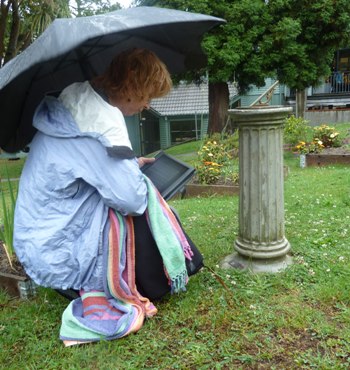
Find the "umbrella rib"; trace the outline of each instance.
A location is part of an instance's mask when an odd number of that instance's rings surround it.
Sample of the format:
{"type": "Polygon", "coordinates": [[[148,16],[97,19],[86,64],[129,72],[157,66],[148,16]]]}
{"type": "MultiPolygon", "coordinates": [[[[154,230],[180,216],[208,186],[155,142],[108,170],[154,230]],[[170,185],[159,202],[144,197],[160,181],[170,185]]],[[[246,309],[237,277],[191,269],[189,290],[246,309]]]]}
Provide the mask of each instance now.
{"type": "MultiPolygon", "coordinates": [[[[89,48],[87,52],[83,53],[82,54],[81,49],[71,50],[76,53],[77,57],[77,58],[71,61],[71,63],[68,62],[66,65],[74,64],[78,61],[79,64],[85,76],[87,70],[81,62],[88,56],[94,55],[95,54],[99,52],[102,47],[99,47],[98,42],[104,37],[100,36],[94,43],[81,45],[82,46],[88,46],[89,48]],[[94,47],[98,48],[98,52],[97,50],[96,53],[89,53],[94,47]]],[[[61,55],[61,58],[59,62],[56,66],[53,71],[54,72],[60,69],[65,62],[67,62],[67,61],[69,54],[68,52],[67,54],[63,55],[63,59],[61,55]]]]}

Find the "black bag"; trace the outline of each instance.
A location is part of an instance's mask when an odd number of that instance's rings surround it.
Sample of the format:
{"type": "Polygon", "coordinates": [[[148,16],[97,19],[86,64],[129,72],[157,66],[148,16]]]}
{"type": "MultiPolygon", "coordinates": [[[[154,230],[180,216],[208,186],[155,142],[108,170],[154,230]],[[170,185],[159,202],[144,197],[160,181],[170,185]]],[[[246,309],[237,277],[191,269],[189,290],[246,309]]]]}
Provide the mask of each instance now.
{"type": "MultiPolygon", "coordinates": [[[[145,215],[142,216],[134,217],[135,245],[135,256],[136,284],[140,294],[152,300],[156,300],[159,299],[170,291],[169,281],[165,275],[163,262],[158,248],[149,228],[145,215]]],[[[203,257],[188,235],[184,232],[193,252],[192,260],[190,261],[186,259],[186,264],[188,275],[190,276],[198,272],[203,266],[203,257]]],[[[174,212],[174,213],[181,226],[178,215],[174,212]]]]}

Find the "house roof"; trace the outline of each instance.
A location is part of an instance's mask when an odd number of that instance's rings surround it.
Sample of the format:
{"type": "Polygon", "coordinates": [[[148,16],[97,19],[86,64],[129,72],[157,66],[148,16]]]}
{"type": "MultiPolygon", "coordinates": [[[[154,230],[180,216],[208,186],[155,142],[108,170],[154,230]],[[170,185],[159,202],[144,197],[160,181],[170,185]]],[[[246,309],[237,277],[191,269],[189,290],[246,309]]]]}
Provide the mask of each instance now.
{"type": "MultiPolygon", "coordinates": [[[[174,86],[170,93],[164,97],[151,100],[151,109],[161,116],[187,115],[200,114],[208,114],[209,110],[208,91],[208,82],[203,82],[199,84],[192,83],[180,82],[178,85],[174,86]]],[[[230,97],[237,94],[236,88],[231,83],[229,86],[230,93],[230,97]]]]}

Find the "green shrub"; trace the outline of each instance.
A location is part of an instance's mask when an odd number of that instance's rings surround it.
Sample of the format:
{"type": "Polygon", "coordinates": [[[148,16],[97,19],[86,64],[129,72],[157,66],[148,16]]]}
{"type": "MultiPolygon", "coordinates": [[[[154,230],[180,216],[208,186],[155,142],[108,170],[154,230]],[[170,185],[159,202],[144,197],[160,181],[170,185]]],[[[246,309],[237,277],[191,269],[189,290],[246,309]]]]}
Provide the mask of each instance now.
{"type": "Polygon", "coordinates": [[[302,118],[297,118],[293,115],[285,119],[284,130],[284,142],[291,145],[296,146],[300,141],[306,142],[308,141],[308,137],[311,136],[312,128],[308,125],[309,121],[302,118]]]}

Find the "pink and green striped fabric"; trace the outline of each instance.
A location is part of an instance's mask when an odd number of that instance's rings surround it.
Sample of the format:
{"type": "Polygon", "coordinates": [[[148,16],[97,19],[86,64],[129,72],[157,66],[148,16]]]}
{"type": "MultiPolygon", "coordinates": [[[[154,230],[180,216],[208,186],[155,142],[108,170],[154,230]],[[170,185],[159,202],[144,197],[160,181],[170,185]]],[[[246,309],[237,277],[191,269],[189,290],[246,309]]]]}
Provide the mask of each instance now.
{"type": "MultiPolygon", "coordinates": [[[[124,217],[110,208],[109,213],[110,227],[108,249],[105,256],[106,266],[106,287],[104,292],[97,291],[81,292],[81,297],[72,301],[63,313],[60,337],[66,346],[102,340],[110,340],[120,338],[137,331],[143,326],[145,318],[151,317],[157,313],[157,309],[149,299],[140,295],[136,288],[135,277],[135,248],[133,222],[130,216],[124,217]]],[[[147,218],[153,235],[163,260],[165,272],[171,286],[171,292],[177,292],[184,291],[188,278],[185,262],[185,258],[191,259],[192,252],[185,236],[175,217],[167,204],[149,179],[145,177],[148,188],[148,195],[147,218]]]]}

